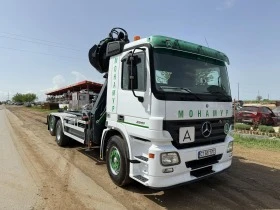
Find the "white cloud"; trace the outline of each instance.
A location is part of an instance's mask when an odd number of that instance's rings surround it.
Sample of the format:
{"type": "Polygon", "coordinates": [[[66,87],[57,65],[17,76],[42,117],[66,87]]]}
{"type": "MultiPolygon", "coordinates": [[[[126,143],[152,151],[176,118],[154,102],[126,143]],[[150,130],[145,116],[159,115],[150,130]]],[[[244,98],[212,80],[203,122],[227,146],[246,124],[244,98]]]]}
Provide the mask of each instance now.
{"type": "Polygon", "coordinates": [[[235,4],[236,2],[236,0],[224,0],[220,6],[215,9],[219,10],[223,10],[232,8],[235,4]]]}
{"type": "Polygon", "coordinates": [[[52,82],[53,84],[53,88],[51,89],[57,89],[62,87],[65,86],[65,78],[61,75],[57,75],[53,77],[52,82]]]}
{"type": "Polygon", "coordinates": [[[36,93],[36,94],[38,98],[38,101],[45,101],[46,99],[46,95],[44,94],[48,91],[42,90],[41,90],[36,93]]]}
{"type": "Polygon", "coordinates": [[[44,100],[45,100],[46,96],[45,94],[48,92],[50,92],[63,87],[66,86],[66,81],[64,77],[61,75],[59,74],[55,76],[52,79],[52,85],[53,83],[52,87],[44,89],[41,90],[36,92],[39,101],[44,100]]]}
{"type": "Polygon", "coordinates": [[[75,80],[75,82],[80,82],[84,80],[87,80],[86,76],[85,76],[81,73],[77,71],[73,71],[70,73],[76,77],[75,80]]]}
{"type": "MultiPolygon", "coordinates": [[[[45,93],[50,92],[63,87],[73,84],[74,83],[69,81],[73,81],[68,75],[65,77],[59,74],[59,75],[54,76],[52,79],[52,83],[53,83],[52,87],[44,89],[41,90],[36,93],[38,97],[39,100],[44,100],[46,97],[45,93]],[[68,78],[67,80],[64,78],[68,78]]],[[[75,78],[75,82],[80,82],[84,80],[86,80],[96,82],[103,84],[105,80],[104,78],[100,77],[100,76],[95,79],[86,77],[86,76],[81,73],[77,71],[72,71],[71,74],[75,78]]]]}

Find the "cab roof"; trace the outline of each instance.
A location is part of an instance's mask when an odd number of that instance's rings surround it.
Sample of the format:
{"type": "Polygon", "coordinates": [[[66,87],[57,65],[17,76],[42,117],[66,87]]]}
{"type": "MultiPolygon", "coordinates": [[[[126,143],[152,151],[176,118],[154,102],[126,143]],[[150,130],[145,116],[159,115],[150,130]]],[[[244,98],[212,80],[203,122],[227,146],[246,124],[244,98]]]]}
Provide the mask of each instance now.
{"type": "Polygon", "coordinates": [[[189,53],[196,54],[211,58],[218,60],[220,60],[229,64],[229,60],[227,56],[223,53],[219,51],[200,45],[185,41],[169,37],[161,36],[155,35],[157,36],[152,36],[148,38],[148,42],[155,48],[170,48],[172,49],[184,51],[189,53]]]}
{"type": "Polygon", "coordinates": [[[148,43],[152,45],[152,47],[157,48],[167,48],[182,51],[207,57],[225,62],[229,65],[230,63],[228,57],[223,53],[219,51],[200,45],[185,41],[169,37],[157,35],[155,35],[147,38],[145,38],[135,41],[129,43],[125,45],[125,49],[133,47],[141,44],[148,43]]]}

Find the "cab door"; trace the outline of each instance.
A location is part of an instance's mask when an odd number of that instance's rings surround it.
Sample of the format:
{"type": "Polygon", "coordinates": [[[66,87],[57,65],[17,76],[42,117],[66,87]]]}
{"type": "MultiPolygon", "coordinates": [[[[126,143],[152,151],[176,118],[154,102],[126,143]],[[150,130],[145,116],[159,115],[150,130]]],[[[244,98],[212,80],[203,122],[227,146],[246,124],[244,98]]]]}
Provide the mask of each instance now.
{"type": "Polygon", "coordinates": [[[140,127],[149,128],[149,120],[151,109],[151,105],[150,103],[151,99],[150,76],[148,49],[146,47],[145,51],[140,50],[136,50],[134,54],[137,56],[138,61],[134,70],[135,77],[133,86],[134,92],[136,96],[144,97],[144,102],[140,102],[137,97],[135,97],[132,90],[130,77],[131,71],[131,66],[128,62],[128,58],[131,54],[131,51],[124,52],[120,60],[121,61],[119,82],[117,108],[118,117],[118,121],[126,124],[132,126],[136,126],[140,127]]]}

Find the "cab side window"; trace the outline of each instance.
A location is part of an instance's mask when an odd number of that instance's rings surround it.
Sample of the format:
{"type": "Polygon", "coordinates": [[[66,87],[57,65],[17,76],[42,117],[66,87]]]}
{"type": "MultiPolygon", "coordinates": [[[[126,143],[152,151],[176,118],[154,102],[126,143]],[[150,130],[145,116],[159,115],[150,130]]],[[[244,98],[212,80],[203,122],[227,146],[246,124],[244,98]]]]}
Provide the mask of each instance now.
{"type": "MultiPolygon", "coordinates": [[[[137,55],[139,59],[139,61],[136,66],[136,70],[135,72],[137,76],[135,78],[137,81],[138,86],[136,89],[134,86],[134,90],[137,91],[144,91],[146,90],[146,86],[147,70],[145,63],[145,56],[144,52],[139,52],[141,53],[136,53],[133,55],[137,55]]],[[[129,77],[131,70],[130,68],[131,66],[127,64],[127,60],[129,55],[131,55],[131,52],[122,59],[122,75],[121,88],[124,90],[131,90],[130,85],[130,81],[129,77]]]]}

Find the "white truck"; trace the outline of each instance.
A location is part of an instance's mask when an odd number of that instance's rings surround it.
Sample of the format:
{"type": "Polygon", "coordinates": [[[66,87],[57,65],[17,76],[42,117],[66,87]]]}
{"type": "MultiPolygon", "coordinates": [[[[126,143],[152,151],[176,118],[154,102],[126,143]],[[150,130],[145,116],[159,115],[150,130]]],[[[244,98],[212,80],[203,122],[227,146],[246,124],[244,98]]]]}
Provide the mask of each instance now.
{"type": "Polygon", "coordinates": [[[151,188],[161,189],[196,181],[223,171],[231,166],[232,161],[233,141],[232,133],[233,119],[232,100],[226,65],[229,61],[228,57],[223,53],[210,48],[184,41],[164,36],[151,36],[147,38],[134,37],[134,41],[129,42],[127,32],[120,28],[113,28],[108,37],[92,47],[89,52],[89,61],[100,73],[104,73],[105,81],[92,110],[85,116],[74,112],[52,113],[48,115],[48,128],[51,134],[56,136],[56,141],[59,146],[66,146],[70,139],[89,145],[100,145],[100,159],[106,161],[108,172],[113,182],[119,186],[126,186],[132,179],[151,188]]]}

